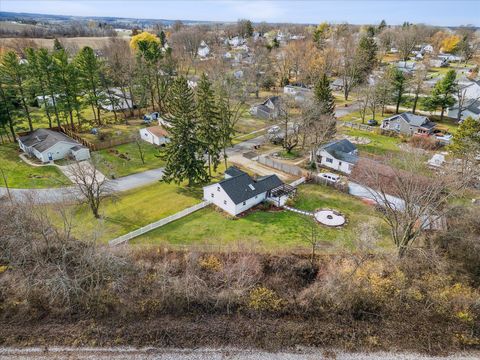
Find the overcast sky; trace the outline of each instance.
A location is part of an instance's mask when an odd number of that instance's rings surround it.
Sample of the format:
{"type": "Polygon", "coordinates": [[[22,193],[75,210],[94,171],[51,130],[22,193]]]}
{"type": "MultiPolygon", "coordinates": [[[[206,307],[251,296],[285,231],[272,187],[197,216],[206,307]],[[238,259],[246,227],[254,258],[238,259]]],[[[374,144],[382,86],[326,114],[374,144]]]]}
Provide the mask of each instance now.
{"type": "Polygon", "coordinates": [[[107,0],[100,1],[96,0],[39,0],[35,1],[13,0],[0,0],[0,11],[87,16],[108,16],[137,18],[230,21],[235,21],[240,18],[246,18],[256,21],[308,23],[319,23],[323,21],[334,22],[346,22],[358,24],[377,23],[384,19],[390,24],[399,24],[405,21],[426,23],[434,25],[454,25],[472,24],[480,27],[480,0],[464,0],[454,1],[429,0],[407,1],[391,0],[363,1],[359,0],[341,1],[323,1],[319,0],[299,1],[288,0],[272,1],[249,0],[226,1],[222,0],[210,1],[195,0],[185,1],[172,1],[168,0],[156,1],[131,0],[127,1],[107,0]]]}

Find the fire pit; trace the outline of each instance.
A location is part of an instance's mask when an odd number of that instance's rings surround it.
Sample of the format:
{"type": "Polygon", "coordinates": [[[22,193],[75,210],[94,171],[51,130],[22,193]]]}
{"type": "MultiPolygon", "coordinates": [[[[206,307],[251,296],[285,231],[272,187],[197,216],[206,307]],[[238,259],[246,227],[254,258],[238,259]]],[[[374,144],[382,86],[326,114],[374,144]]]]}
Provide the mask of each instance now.
{"type": "Polygon", "coordinates": [[[314,214],[316,221],[324,225],[332,227],[336,227],[344,225],[346,221],[345,217],[340,213],[333,210],[323,209],[325,210],[317,210],[314,214]]]}

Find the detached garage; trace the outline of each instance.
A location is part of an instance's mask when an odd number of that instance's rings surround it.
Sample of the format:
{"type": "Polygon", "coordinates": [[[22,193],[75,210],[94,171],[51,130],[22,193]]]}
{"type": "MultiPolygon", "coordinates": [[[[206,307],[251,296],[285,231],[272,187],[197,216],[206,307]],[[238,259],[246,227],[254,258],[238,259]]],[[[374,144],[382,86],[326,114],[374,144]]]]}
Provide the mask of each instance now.
{"type": "Polygon", "coordinates": [[[155,145],[162,146],[163,146],[171,141],[168,137],[168,133],[163,127],[159,126],[153,126],[151,127],[143,128],[139,130],[142,141],[143,140],[155,145]]]}
{"type": "Polygon", "coordinates": [[[90,155],[89,149],[83,146],[79,143],[63,133],[47,129],[38,129],[29,134],[18,138],[19,147],[29,156],[34,156],[44,163],[56,160],[60,160],[68,157],[72,157],[78,161],[89,159],[90,155]]]}

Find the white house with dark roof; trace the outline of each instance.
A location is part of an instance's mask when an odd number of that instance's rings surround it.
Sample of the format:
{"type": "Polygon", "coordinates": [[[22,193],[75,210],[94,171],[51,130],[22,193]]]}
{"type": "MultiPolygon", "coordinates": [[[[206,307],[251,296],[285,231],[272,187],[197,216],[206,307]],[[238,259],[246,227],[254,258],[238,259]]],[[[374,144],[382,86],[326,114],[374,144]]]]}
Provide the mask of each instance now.
{"type": "Polygon", "coordinates": [[[41,162],[45,163],[50,161],[63,159],[70,156],[79,161],[85,160],[90,158],[90,154],[89,149],[83,146],[79,143],[66,135],[62,133],[47,129],[38,129],[29,134],[18,138],[18,142],[21,149],[28,155],[37,157],[41,162]]]}
{"type": "Polygon", "coordinates": [[[225,171],[225,179],[215,184],[210,185],[203,187],[204,196],[204,200],[209,201],[231,215],[235,216],[255,206],[264,201],[269,200],[280,206],[284,205],[293,188],[285,184],[275,175],[266,176],[254,179],[246,173],[235,167],[231,167],[225,171]]]}
{"type": "Polygon", "coordinates": [[[432,134],[437,124],[428,119],[428,117],[414,114],[410,112],[404,112],[404,113],[393,115],[393,116],[383,120],[380,128],[387,130],[395,131],[409,136],[416,135],[428,135],[432,134]]]}
{"type": "Polygon", "coordinates": [[[321,166],[345,173],[350,174],[358,160],[358,151],[354,144],[345,138],[341,140],[335,140],[324,145],[319,148],[316,153],[317,159],[317,163],[321,166]]]}

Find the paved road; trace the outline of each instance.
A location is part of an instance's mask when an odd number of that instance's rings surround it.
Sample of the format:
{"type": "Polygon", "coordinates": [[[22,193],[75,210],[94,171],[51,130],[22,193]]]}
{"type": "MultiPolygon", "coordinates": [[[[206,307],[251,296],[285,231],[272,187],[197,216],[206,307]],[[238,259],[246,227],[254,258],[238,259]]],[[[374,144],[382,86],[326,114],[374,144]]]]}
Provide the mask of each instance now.
{"type": "MultiPolygon", "coordinates": [[[[44,204],[55,203],[65,201],[72,201],[76,199],[78,195],[75,186],[68,186],[70,187],[59,188],[37,189],[10,189],[9,191],[11,196],[16,200],[26,200],[31,199],[39,204],[44,204]]],[[[126,191],[152,183],[161,179],[163,175],[163,168],[159,168],[127,176],[114,180],[109,181],[110,185],[115,192],[126,191]]],[[[0,187],[0,197],[9,195],[6,188],[0,187]]]]}
{"type": "Polygon", "coordinates": [[[281,352],[274,353],[254,350],[218,349],[179,350],[173,349],[142,349],[124,348],[104,349],[52,348],[47,351],[38,348],[32,349],[0,349],[0,359],[23,360],[31,359],[40,360],[66,359],[73,360],[176,360],[319,360],[323,359],[348,360],[470,360],[478,360],[480,353],[460,354],[444,357],[428,356],[416,354],[380,353],[373,353],[369,354],[361,353],[327,352],[318,349],[281,352]]]}

